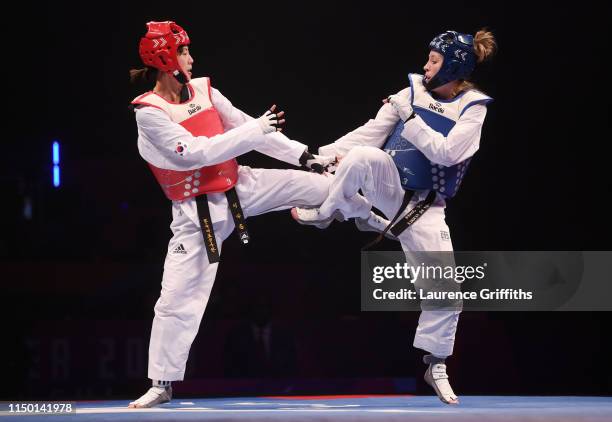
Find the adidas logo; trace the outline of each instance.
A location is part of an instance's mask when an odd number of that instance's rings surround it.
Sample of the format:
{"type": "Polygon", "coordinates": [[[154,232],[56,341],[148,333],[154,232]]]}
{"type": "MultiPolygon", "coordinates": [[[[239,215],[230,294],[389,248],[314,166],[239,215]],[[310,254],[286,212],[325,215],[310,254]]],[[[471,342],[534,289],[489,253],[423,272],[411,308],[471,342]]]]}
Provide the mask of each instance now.
{"type": "Polygon", "coordinates": [[[171,252],[174,254],[187,254],[187,252],[183,245],[181,244],[180,244],[171,252]]]}

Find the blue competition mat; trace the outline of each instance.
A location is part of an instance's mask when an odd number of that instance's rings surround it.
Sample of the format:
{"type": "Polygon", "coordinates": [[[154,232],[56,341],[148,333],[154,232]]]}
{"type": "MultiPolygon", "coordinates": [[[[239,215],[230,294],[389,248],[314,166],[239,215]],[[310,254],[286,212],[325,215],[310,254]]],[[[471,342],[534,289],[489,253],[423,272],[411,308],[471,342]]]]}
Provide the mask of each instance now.
{"type": "Polygon", "coordinates": [[[342,396],[254,397],[198,399],[177,399],[153,409],[127,409],[128,401],[105,401],[75,402],[76,414],[52,415],[35,415],[24,413],[10,413],[4,401],[0,417],[20,421],[34,420],[89,421],[195,421],[265,421],[332,421],[336,420],[351,421],[396,421],[400,420],[421,421],[525,421],[612,421],[612,397],[534,397],[506,396],[463,396],[458,406],[444,405],[435,396],[373,396],[342,396]]]}

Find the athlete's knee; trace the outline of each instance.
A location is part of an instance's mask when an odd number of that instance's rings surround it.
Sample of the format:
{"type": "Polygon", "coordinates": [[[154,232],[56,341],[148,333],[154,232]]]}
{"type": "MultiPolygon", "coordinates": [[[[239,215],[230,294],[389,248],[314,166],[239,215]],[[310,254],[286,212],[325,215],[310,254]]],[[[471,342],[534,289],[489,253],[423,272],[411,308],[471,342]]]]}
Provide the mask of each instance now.
{"type": "Polygon", "coordinates": [[[154,309],[155,315],[161,317],[165,317],[175,313],[176,309],[172,305],[171,301],[168,300],[168,298],[164,297],[163,292],[162,294],[155,304],[154,309]]]}
{"type": "Polygon", "coordinates": [[[313,174],[312,185],[313,196],[317,197],[317,202],[323,203],[329,194],[329,189],[334,176],[325,175],[313,174]]]}
{"type": "Polygon", "coordinates": [[[162,294],[155,304],[154,311],[155,315],[161,318],[174,317],[187,320],[191,314],[189,305],[187,306],[188,301],[183,296],[182,298],[177,295],[162,292],[162,294]]]}
{"type": "Polygon", "coordinates": [[[299,194],[300,199],[311,205],[319,205],[329,196],[329,188],[334,176],[305,172],[300,170],[290,171],[290,174],[289,184],[287,188],[299,194]]]}
{"type": "Polygon", "coordinates": [[[386,160],[387,155],[385,152],[378,148],[370,146],[358,146],[351,149],[348,154],[344,157],[342,161],[346,163],[366,163],[370,162],[386,160]]]}

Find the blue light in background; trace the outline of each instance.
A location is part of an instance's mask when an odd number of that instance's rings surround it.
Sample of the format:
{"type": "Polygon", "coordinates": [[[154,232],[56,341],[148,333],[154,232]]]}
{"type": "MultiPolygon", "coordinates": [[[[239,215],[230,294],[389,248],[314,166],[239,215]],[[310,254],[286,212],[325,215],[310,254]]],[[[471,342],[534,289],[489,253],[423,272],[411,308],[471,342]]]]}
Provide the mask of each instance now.
{"type": "Polygon", "coordinates": [[[60,186],[60,166],[59,168],[60,160],[60,146],[58,141],[54,141],[52,145],[52,149],[53,171],[53,186],[57,188],[60,186]]]}
{"type": "Polygon", "coordinates": [[[59,166],[55,165],[53,169],[53,184],[56,188],[60,186],[60,171],[59,166]]]}
{"type": "Polygon", "coordinates": [[[60,154],[59,143],[58,141],[54,141],[52,146],[53,152],[53,164],[55,165],[59,165],[60,163],[60,154]]]}

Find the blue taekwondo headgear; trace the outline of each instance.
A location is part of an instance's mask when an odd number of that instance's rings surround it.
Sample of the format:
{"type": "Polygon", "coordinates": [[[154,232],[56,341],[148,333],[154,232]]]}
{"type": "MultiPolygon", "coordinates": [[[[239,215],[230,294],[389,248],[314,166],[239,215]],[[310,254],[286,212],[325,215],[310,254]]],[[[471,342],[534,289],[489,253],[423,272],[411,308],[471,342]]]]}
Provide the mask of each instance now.
{"type": "Polygon", "coordinates": [[[427,89],[433,89],[452,81],[460,79],[465,79],[471,74],[475,67],[476,63],[476,55],[474,49],[473,36],[468,34],[462,34],[455,31],[447,31],[433,38],[429,45],[429,49],[440,53],[444,58],[442,66],[436,75],[429,81],[426,84],[427,89]]]}

